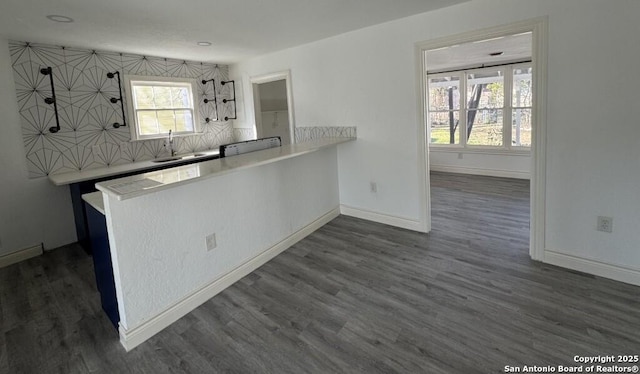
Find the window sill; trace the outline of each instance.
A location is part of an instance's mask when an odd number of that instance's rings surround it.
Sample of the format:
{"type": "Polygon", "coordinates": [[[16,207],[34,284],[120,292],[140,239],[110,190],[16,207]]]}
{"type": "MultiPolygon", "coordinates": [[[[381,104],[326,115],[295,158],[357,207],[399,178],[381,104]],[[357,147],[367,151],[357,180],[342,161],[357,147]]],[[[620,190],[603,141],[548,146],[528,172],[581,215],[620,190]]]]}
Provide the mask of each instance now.
{"type": "Polygon", "coordinates": [[[483,147],[471,147],[451,146],[447,146],[429,145],[429,152],[454,153],[473,154],[496,155],[521,156],[526,156],[528,157],[532,154],[530,149],[514,150],[516,149],[506,149],[483,147]]]}
{"type": "MultiPolygon", "coordinates": [[[[132,139],[127,142],[136,142],[154,140],[164,140],[168,138],[168,134],[163,136],[153,137],[137,139],[132,139]]],[[[173,133],[172,138],[181,138],[193,136],[200,136],[206,134],[203,132],[193,132],[195,133],[181,134],[174,134],[173,133]]]]}

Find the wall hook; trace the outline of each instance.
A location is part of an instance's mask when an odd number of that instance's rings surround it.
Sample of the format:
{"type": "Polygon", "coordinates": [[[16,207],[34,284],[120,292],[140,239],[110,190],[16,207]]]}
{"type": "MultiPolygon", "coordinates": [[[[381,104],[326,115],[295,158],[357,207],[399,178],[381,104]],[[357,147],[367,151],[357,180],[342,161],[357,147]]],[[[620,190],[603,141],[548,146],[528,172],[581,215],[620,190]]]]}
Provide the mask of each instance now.
{"type": "Polygon", "coordinates": [[[114,72],[108,72],[107,75],[108,79],[113,79],[116,75],[118,79],[119,97],[117,98],[113,97],[109,99],[111,103],[115,104],[119,101],[121,105],[122,119],[123,119],[122,124],[117,122],[113,123],[112,126],[116,129],[120,127],[127,126],[126,122],[124,105],[122,91],[120,75],[119,70],[114,72]]]}
{"type": "Polygon", "coordinates": [[[230,119],[237,119],[236,102],[235,86],[235,82],[234,80],[231,80],[227,81],[221,81],[221,84],[224,85],[227,83],[231,83],[233,87],[232,90],[233,94],[233,98],[231,99],[223,99],[223,103],[231,102],[235,103],[233,104],[234,112],[234,116],[232,117],[225,116],[225,121],[227,121],[230,119]]]}
{"type": "Polygon", "coordinates": [[[48,75],[50,78],[50,84],[51,88],[52,96],[44,99],[44,102],[49,105],[53,104],[54,108],[56,123],[56,127],[50,127],[49,130],[52,133],[56,133],[60,130],[60,126],[58,112],[56,99],[54,85],[52,67],[40,68],[40,73],[44,75],[48,75]]]}
{"type": "MultiPolygon", "coordinates": [[[[212,120],[214,121],[218,121],[219,120],[218,115],[217,98],[216,94],[215,79],[204,80],[204,78],[201,82],[205,87],[208,82],[212,82],[214,99],[210,101],[207,97],[202,101],[206,104],[213,102],[215,105],[216,118],[212,120]]],[[[212,119],[207,117],[205,120],[206,123],[209,123],[212,119]]]]}

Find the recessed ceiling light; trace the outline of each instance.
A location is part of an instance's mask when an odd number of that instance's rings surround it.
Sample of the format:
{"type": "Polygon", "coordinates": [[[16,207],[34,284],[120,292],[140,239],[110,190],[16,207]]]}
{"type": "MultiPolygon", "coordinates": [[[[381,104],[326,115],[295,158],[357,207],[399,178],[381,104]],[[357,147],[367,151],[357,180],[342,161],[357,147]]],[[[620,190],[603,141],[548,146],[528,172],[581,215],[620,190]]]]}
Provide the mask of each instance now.
{"type": "Polygon", "coordinates": [[[52,21],[62,23],[71,23],[75,21],[71,18],[66,16],[60,15],[47,15],[46,18],[52,21]]]}
{"type": "Polygon", "coordinates": [[[210,42],[205,41],[204,41],[197,42],[197,45],[202,46],[210,46],[213,44],[210,42]]]}

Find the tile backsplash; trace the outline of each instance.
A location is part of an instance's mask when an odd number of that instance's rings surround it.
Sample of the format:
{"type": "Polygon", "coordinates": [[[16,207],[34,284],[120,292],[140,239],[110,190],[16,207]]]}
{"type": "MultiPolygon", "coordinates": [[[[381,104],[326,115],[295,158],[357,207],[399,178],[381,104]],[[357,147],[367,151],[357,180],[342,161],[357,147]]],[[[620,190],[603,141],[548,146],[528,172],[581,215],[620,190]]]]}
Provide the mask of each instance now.
{"type": "Polygon", "coordinates": [[[319,138],[336,137],[357,138],[357,131],[355,126],[342,127],[334,126],[316,126],[312,127],[295,127],[295,142],[303,142],[319,138]]]}
{"type": "MultiPolygon", "coordinates": [[[[315,126],[311,127],[295,127],[295,142],[303,142],[321,138],[334,137],[344,137],[353,138],[357,137],[356,126],[347,127],[331,126],[315,126]]],[[[256,139],[256,132],[255,128],[233,128],[235,141],[243,141],[256,139]]]]}
{"type": "Polygon", "coordinates": [[[234,133],[234,137],[235,141],[244,141],[256,139],[256,133],[255,128],[235,128],[233,129],[234,133]]]}
{"type": "MultiPolygon", "coordinates": [[[[12,41],[9,45],[12,61],[24,143],[30,178],[37,178],[51,174],[82,170],[135,162],[167,156],[162,139],[131,142],[130,127],[113,128],[113,122],[123,122],[120,104],[110,103],[110,98],[119,96],[117,79],[109,79],[106,73],[118,71],[123,75],[139,75],[193,78],[199,82],[203,79],[215,79],[219,113],[217,119],[233,114],[233,108],[226,104],[222,104],[222,100],[234,96],[229,90],[231,85],[222,86],[219,82],[228,79],[228,66],[148,56],[72,48],[12,41]],[[56,124],[53,105],[45,104],[44,99],[51,96],[49,77],[41,74],[39,70],[51,66],[53,73],[54,85],[61,129],[55,134],[47,130],[56,124]]],[[[211,83],[205,85],[199,84],[198,100],[203,132],[196,135],[176,138],[178,152],[192,152],[216,148],[221,144],[233,142],[234,130],[231,121],[204,121],[207,117],[216,118],[215,105],[203,103],[204,98],[213,99],[213,88],[211,83]]],[[[131,118],[126,118],[127,125],[131,124],[131,118]]]]}

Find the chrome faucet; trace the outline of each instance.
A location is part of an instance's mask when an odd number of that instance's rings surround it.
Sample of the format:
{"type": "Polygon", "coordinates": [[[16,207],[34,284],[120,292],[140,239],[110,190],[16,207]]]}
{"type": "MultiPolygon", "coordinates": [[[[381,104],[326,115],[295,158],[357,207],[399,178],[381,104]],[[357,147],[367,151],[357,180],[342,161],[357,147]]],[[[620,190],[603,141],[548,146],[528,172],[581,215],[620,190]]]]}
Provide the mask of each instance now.
{"type": "Polygon", "coordinates": [[[170,153],[171,158],[172,157],[176,155],[176,152],[173,147],[174,140],[173,139],[172,130],[169,130],[169,133],[168,138],[164,143],[164,147],[166,148],[168,144],[168,149],[170,153]]]}

